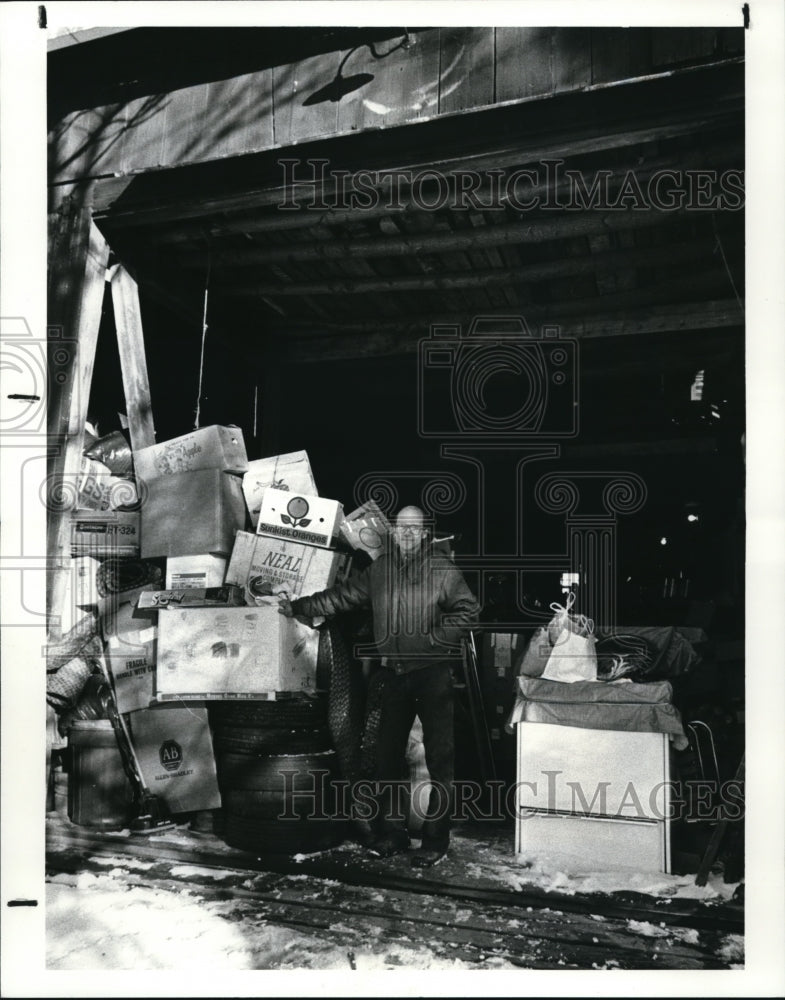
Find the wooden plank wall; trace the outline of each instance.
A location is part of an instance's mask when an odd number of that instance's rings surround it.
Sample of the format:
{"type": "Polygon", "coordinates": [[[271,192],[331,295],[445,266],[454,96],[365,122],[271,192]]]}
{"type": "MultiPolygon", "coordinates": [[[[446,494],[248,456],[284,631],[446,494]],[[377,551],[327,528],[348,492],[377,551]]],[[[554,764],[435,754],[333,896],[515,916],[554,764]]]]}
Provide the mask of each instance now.
{"type": "Polygon", "coordinates": [[[50,133],[50,180],[59,183],[114,173],[120,175],[235,156],[361,130],[396,125],[516,100],[536,98],[666,70],[671,67],[742,54],[743,32],[726,29],[564,28],[437,28],[412,34],[409,48],[398,47],[395,40],[303,59],[299,62],[140,98],[127,103],[72,111],[50,133]],[[304,101],[334,79],[342,63],[341,76],[345,79],[363,72],[374,78],[340,100],[306,105],[304,101]]]}

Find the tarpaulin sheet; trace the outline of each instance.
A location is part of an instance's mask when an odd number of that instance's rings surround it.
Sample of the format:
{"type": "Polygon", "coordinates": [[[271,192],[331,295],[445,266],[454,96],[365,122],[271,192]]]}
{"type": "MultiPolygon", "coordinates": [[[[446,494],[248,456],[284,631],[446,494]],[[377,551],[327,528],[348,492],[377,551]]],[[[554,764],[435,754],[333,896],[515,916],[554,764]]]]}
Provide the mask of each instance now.
{"type": "Polygon", "coordinates": [[[672,703],[672,685],[666,681],[639,684],[623,680],[618,682],[582,681],[566,684],[539,678],[519,676],[516,702],[506,727],[512,733],[514,725],[521,721],[556,724],[591,729],[604,729],[624,731],[659,732],[668,734],[677,750],[684,749],[688,744],[680,714],[672,703]]]}

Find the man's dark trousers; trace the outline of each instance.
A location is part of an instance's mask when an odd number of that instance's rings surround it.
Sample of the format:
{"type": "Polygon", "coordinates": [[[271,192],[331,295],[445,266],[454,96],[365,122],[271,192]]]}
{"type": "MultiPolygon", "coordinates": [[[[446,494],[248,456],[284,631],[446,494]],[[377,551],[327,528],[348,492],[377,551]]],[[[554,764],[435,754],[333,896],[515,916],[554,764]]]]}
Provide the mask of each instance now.
{"type": "Polygon", "coordinates": [[[422,849],[446,851],[449,844],[454,768],[454,699],[451,665],[445,660],[423,660],[415,663],[411,661],[392,661],[385,669],[390,673],[385,679],[380,726],[377,746],[376,779],[379,784],[380,823],[379,828],[382,835],[397,835],[405,832],[405,821],[400,810],[396,810],[395,781],[400,778],[409,735],[416,716],[421,719],[426,763],[432,785],[427,813],[422,830],[422,849]]]}

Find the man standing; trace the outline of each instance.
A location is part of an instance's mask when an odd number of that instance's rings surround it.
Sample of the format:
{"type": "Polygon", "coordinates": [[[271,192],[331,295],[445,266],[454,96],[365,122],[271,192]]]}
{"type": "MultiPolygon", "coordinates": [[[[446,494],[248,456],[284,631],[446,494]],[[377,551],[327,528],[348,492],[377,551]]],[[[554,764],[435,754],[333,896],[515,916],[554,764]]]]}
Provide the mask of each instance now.
{"type": "Polygon", "coordinates": [[[380,810],[379,835],[369,849],[377,856],[386,857],[405,851],[410,843],[404,819],[395,806],[395,784],[401,773],[407,741],[416,715],[422,722],[425,756],[432,786],[428,809],[422,831],[422,846],[410,859],[414,867],[428,867],[440,861],[448,851],[454,767],[454,707],[451,663],[461,655],[461,641],[478,618],[480,607],[451,558],[433,551],[421,509],[410,506],[399,511],[393,530],[393,545],[361,573],[332,588],[291,602],[282,597],[280,611],[287,616],[329,616],[363,606],[372,608],[375,644],[388,675],[383,686],[381,721],[377,749],[376,778],[380,810]]]}

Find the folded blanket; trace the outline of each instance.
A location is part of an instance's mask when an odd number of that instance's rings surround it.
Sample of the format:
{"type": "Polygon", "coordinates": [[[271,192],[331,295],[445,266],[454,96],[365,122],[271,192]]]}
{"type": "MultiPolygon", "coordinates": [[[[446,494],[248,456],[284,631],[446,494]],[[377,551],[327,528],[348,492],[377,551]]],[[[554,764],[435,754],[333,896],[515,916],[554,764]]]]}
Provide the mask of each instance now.
{"type": "Polygon", "coordinates": [[[506,731],[512,733],[516,724],[522,721],[558,724],[582,728],[667,733],[677,750],[685,749],[688,743],[679,712],[672,703],[672,685],[666,681],[640,684],[624,680],[616,682],[582,681],[566,684],[539,678],[519,676],[516,703],[506,724],[506,731]]]}

